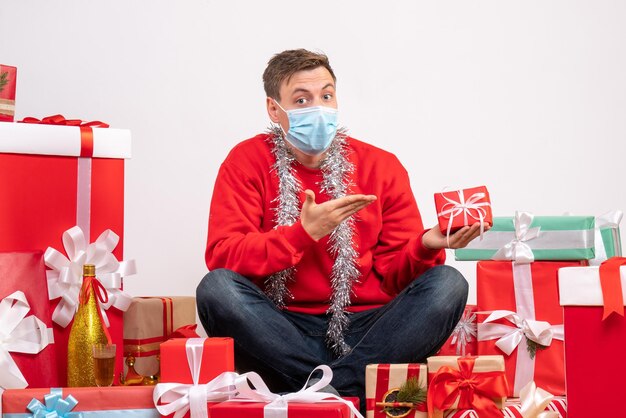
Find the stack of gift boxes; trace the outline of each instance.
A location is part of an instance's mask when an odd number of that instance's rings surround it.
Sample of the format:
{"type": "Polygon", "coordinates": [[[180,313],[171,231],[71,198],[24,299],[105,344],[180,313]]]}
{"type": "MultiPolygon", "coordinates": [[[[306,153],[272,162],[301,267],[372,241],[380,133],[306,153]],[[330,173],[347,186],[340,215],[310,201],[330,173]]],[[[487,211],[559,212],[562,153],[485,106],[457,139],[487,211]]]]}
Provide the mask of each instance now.
{"type": "Polygon", "coordinates": [[[534,417],[541,413],[554,417],[587,418],[597,416],[620,416],[620,403],[626,391],[614,376],[622,376],[626,369],[619,360],[620,349],[626,341],[626,323],[623,316],[624,301],[622,297],[626,283],[626,260],[621,258],[621,241],[619,229],[622,214],[617,210],[597,218],[586,216],[564,216],[544,217],[518,211],[514,217],[492,219],[488,191],[481,187],[440,193],[435,196],[441,232],[447,236],[466,225],[482,222],[481,237],[474,240],[465,248],[454,251],[457,261],[476,261],[477,306],[467,306],[453,333],[435,356],[428,359],[427,365],[369,365],[367,376],[368,418],[406,415],[413,417],[439,416],[452,417],[534,417]],[[428,379],[420,381],[428,395],[424,402],[427,408],[407,404],[404,408],[385,402],[385,393],[400,389],[409,380],[406,370],[420,369],[428,372],[428,379]],[[488,357],[493,362],[488,366],[477,366],[488,357]],[[473,371],[469,371],[467,361],[474,362],[473,371]],[[506,384],[498,376],[499,370],[506,384]]]}

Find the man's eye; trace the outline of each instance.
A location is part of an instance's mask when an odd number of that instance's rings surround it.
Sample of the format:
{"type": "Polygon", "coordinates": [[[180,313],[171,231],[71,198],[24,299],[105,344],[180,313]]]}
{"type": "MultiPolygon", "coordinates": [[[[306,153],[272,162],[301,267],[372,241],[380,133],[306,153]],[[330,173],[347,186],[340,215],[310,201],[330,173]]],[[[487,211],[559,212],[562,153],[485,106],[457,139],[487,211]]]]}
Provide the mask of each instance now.
{"type": "Polygon", "coordinates": [[[296,103],[302,105],[302,104],[306,104],[307,102],[308,101],[304,98],[301,98],[297,100],[296,103]]]}
{"type": "Polygon", "coordinates": [[[323,97],[324,100],[331,100],[333,96],[330,94],[325,94],[323,97]]]}

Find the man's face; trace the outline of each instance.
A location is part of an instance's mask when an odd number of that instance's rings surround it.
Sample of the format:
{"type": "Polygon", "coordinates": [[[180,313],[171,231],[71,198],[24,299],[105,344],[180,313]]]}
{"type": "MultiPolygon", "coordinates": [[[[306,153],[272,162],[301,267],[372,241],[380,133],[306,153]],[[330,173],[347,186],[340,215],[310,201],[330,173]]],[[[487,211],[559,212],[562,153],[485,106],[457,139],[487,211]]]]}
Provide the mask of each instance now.
{"type": "MultiPolygon", "coordinates": [[[[279,104],[286,110],[318,106],[325,106],[337,109],[337,102],[335,88],[335,83],[329,71],[323,67],[316,68],[297,72],[288,80],[283,81],[280,87],[280,100],[279,104]]],[[[279,123],[287,133],[289,127],[288,115],[276,105],[273,99],[267,97],[267,109],[271,120],[275,123],[279,123]]]]}

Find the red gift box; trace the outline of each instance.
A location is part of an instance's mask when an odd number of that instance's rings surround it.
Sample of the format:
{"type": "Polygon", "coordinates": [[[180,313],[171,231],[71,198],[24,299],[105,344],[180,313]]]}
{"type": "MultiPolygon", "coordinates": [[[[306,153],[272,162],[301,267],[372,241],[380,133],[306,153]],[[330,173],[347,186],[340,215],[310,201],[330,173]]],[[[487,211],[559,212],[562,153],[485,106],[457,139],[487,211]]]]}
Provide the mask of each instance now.
{"type": "Polygon", "coordinates": [[[477,309],[475,305],[467,305],[459,322],[450,336],[436,355],[451,356],[458,356],[469,355],[474,356],[478,354],[477,347],[477,326],[476,313],[477,309]]]}
{"type": "Polygon", "coordinates": [[[53,415],[55,410],[55,403],[62,398],[70,403],[71,412],[89,412],[83,415],[92,418],[107,418],[113,416],[133,416],[147,418],[161,418],[155,407],[152,398],[153,386],[136,386],[134,387],[88,387],[53,389],[44,388],[15,390],[7,390],[2,395],[2,417],[32,417],[34,413],[28,406],[36,410],[38,407],[41,411],[39,416],[49,416],[44,411],[51,412],[50,416],[72,416],[64,412],[62,403],[57,405],[57,415],[53,415]]]}
{"type": "Polygon", "coordinates": [[[565,267],[580,266],[582,262],[556,262],[544,261],[527,264],[518,264],[506,261],[479,261],[477,265],[477,305],[481,311],[498,311],[488,316],[484,314],[478,314],[478,355],[495,354],[504,355],[510,396],[518,396],[521,389],[532,380],[540,387],[555,395],[565,395],[565,378],[562,328],[563,320],[563,310],[559,304],[557,276],[559,269],[565,267]],[[538,342],[547,347],[543,349],[536,344],[538,342]],[[491,318],[495,320],[483,323],[491,318]]]}
{"type": "MultiPolygon", "coordinates": [[[[0,251],[45,250],[49,247],[63,250],[62,234],[75,225],[81,226],[85,232],[87,243],[109,228],[121,235],[123,231],[124,201],[124,158],[130,158],[130,134],[128,130],[16,123],[0,124],[0,219],[0,251]]],[[[66,369],[67,359],[66,347],[71,326],[64,327],[53,324],[57,349],[57,363],[61,371],[66,369]]],[[[107,311],[112,341],[122,348],[123,342],[122,312],[113,307],[107,311]]],[[[118,260],[122,260],[123,242],[122,238],[113,253],[118,260]]],[[[116,364],[116,378],[122,369],[121,349],[116,364]]],[[[60,387],[65,385],[66,377],[64,371],[60,377],[60,387]]],[[[55,300],[50,302],[51,313],[60,301],[55,300]]]]}
{"type": "MultiPolygon", "coordinates": [[[[371,364],[366,366],[366,418],[386,418],[387,416],[383,411],[382,407],[376,406],[376,402],[384,402],[385,395],[391,390],[398,389],[409,379],[416,378],[419,384],[426,393],[427,387],[427,368],[425,364],[413,363],[407,364],[371,364]]],[[[425,402],[407,414],[406,417],[413,418],[427,417],[425,402]]]]}
{"type": "Polygon", "coordinates": [[[620,305],[623,310],[626,285],[626,267],[615,268],[616,277],[607,276],[602,266],[589,267],[566,268],[559,270],[560,301],[564,308],[564,321],[566,340],[565,348],[568,412],[570,418],[580,418],[612,416],[623,416],[623,401],[626,397],[626,386],[623,382],[623,378],[626,374],[626,363],[622,360],[626,339],[626,317],[610,312],[612,298],[622,298],[620,305]],[[590,399],[600,399],[591,403],[590,399]],[[605,314],[610,314],[604,319],[605,314]]]}
{"type": "Polygon", "coordinates": [[[440,231],[447,236],[457,231],[465,226],[470,226],[478,222],[481,222],[481,232],[485,225],[493,225],[491,205],[489,194],[485,186],[481,186],[455,191],[448,191],[434,194],[435,203],[440,231]]]}
{"type": "Polygon", "coordinates": [[[17,71],[16,67],[3,65],[0,65],[0,121],[10,122],[14,121],[16,90],[16,79],[17,71]]]}
{"type": "MultiPolygon", "coordinates": [[[[353,415],[348,405],[340,402],[324,402],[320,403],[288,403],[288,418],[351,418],[353,415]]],[[[266,403],[254,402],[227,401],[220,403],[209,405],[209,418],[263,418],[266,403]]],[[[344,398],[354,404],[358,410],[358,398],[344,398]]]]}
{"type": "MultiPolygon", "coordinates": [[[[194,339],[191,340],[204,340],[200,364],[199,378],[197,383],[207,383],[222,373],[234,371],[234,343],[232,338],[222,337],[210,337],[212,338],[194,339]]],[[[165,342],[160,345],[161,355],[160,359],[161,363],[161,383],[182,383],[186,384],[193,383],[192,373],[188,364],[188,341],[191,339],[177,338],[165,342]]]]}
{"type": "MultiPolygon", "coordinates": [[[[0,301],[19,290],[23,292],[30,307],[30,311],[26,315],[33,315],[45,324],[46,328],[51,328],[51,324],[48,299],[45,289],[45,270],[42,252],[11,252],[7,253],[0,253],[0,301]]],[[[55,360],[56,344],[50,344],[37,354],[30,354],[15,352],[8,353],[30,387],[48,387],[58,385],[59,381],[59,373],[55,360]]],[[[0,334],[5,334],[9,331],[0,329],[0,334]]],[[[0,384],[0,389],[4,385],[0,384]]]]}

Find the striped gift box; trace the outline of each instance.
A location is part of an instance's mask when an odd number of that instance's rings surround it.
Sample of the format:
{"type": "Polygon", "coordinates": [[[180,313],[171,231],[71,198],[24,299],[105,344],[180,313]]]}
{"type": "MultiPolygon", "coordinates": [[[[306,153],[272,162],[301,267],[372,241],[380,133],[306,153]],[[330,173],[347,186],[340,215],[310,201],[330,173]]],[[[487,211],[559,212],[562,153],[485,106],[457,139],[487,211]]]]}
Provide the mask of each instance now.
{"type": "MultiPolygon", "coordinates": [[[[521,406],[518,398],[508,399],[504,409],[502,410],[503,418],[523,418],[521,410],[521,406]]],[[[553,401],[546,407],[546,411],[550,411],[558,413],[560,418],[567,418],[567,406],[565,397],[555,397],[553,401]]],[[[479,418],[479,415],[473,410],[453,410],[444,414],[444,418],[479,418]]]]}
{"type": "MultiPolygon", "coordinates": [[[[426,391],[427,389],[427,368],[426,364],[410,363],[408,364],[371,364],[366,367],[366,418],[387,418],[381,407],[376,407],[376,402],[382,402],[385,394],[392,389],[399,389],[409,378],[417,378],[420,386],[426,391]]],[[[406,416],[405,418],[425,418],[428,416],[426,410],[426,404],[420,406],[406,416]]]]}

